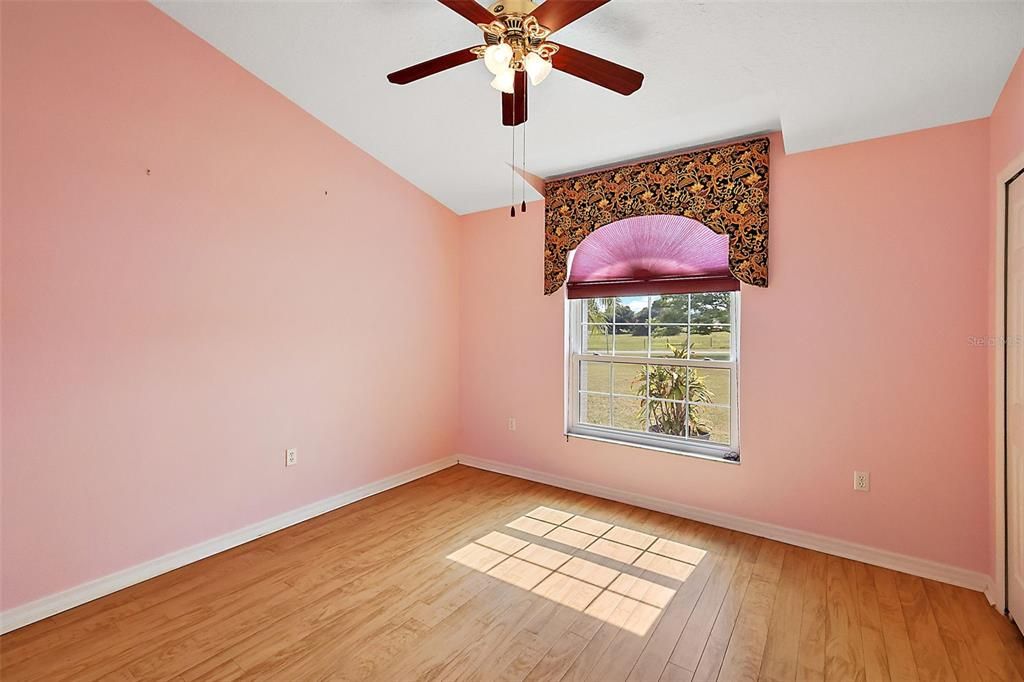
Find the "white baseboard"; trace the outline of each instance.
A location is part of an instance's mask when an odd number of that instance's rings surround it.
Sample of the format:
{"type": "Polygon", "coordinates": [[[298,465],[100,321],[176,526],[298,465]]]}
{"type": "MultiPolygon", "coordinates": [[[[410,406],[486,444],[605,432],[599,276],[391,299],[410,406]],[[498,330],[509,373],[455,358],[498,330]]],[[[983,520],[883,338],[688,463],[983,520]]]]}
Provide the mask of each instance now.
{"type": "Polygon", "coordinates": [[[0,613],[0,635],[181,567],[368,497],[428,475],[457,464],[456,458],[452,456],[437,460],[262,521],[232,532],[168,554],[118,572],[0,613]]]}
{"type": "Polygon", "coordinates": [[[641,507],[802,547],[986,593],[987,598],[992,578],[981,573],[807,532],[752,520],[656,498],[550,474],[497,461],[457,455],[457,459],[461,464],[641,507]]]}

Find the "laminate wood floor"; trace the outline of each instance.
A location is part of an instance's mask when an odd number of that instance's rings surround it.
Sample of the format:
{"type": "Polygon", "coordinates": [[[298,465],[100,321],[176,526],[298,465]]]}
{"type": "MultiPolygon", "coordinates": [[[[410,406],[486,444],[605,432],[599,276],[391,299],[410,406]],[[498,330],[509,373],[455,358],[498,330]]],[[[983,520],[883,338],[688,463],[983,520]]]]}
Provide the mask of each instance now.
{"type": "Polygon", "coordinates": [[[785,680],[1024,680],[1024,645],[1015,628],[989,607],[981,594],[748,535],[497,474],[456,466],[7,634],[0,639],[0,676],[4,680],[364,680],[785,680]]]}

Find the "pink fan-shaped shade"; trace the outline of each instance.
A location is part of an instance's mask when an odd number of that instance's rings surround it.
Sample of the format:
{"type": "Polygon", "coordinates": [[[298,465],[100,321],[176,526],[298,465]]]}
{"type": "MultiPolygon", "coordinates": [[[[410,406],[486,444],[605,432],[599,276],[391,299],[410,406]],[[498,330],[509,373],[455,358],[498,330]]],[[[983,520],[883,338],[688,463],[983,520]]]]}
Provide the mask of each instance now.
{"type": "Polygon", "coordinates": [[[629,218],[606,225],[589,235],[574,252],[568,284],[569,299],[626,295],[687,293],[739,290],[739,283],[729,271],[728,254],[728,236],[716,233],[698,221],[679,216],[658,215],[629,218]]]}

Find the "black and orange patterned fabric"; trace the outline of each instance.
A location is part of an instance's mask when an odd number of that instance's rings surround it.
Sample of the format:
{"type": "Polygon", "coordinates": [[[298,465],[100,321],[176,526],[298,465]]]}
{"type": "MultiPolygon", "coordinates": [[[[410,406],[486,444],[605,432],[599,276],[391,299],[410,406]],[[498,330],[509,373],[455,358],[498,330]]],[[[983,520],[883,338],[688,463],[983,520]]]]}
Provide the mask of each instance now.
{"type": "Polygon", "coordinates": [[[556,293],[567,279],[567,256],[589,235],[603,226],[626,218],[651,215],[679,215],[699,221],[717,233],[729,235],[729,270],[739,281],[764,288],[768,283],[768,249],[769,139],[763,137],[645,162],[561,178],[545,183],[545,208],[544,293],[556,293]]]}

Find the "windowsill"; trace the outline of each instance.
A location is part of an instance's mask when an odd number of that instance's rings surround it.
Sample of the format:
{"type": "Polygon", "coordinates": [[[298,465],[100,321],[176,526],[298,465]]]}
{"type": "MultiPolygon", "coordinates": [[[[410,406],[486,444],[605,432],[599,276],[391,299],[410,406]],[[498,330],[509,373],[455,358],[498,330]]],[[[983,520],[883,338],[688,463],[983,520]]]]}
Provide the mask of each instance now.
{"type": "Polygon", "coordinates": [[[565,434],[567,438],[571,438],[594,441],[609,444],[642,449],[724,463],[732,465],[739,465],[741,460],[733,460],[725,459],[723,455],[727,453],[727,449],[720,455],[703,453],[687,450],[684,446],[679,448],[627,441],[606,436],[571,432],[565,434]]]}

